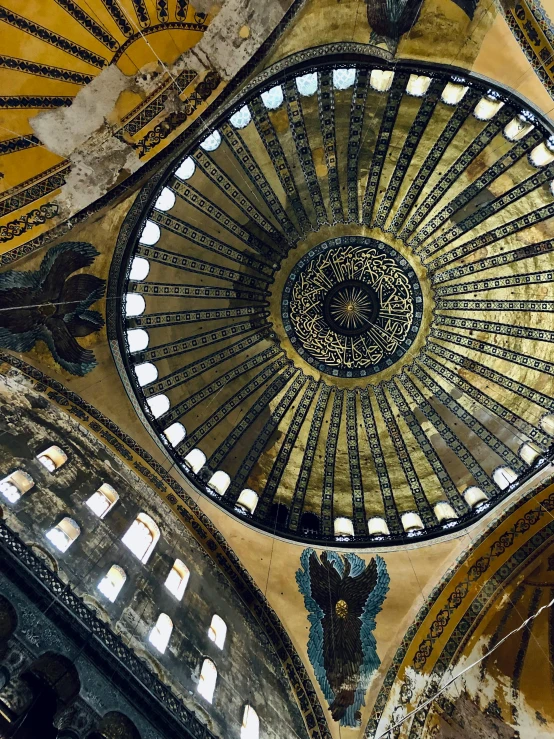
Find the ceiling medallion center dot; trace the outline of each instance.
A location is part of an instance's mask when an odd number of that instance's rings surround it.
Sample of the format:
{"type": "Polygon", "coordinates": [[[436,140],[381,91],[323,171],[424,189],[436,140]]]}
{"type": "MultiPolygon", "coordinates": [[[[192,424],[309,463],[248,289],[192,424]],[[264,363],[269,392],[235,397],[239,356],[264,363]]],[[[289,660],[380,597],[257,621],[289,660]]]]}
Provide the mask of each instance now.
{"type": "Polygon", "coordinates": [[[420,284],[414,271],[406,259],[390,246],[374,239],[362,237],[339,237],[318,245],[301,258],[291,272],[286,282],[282,299],[282,314],[284,327],[293,345],[303,359],[321,371],[336,377],[363,377],[377,373],[397,362],[415,341],[422,317],[423,300],[420,284]]]}

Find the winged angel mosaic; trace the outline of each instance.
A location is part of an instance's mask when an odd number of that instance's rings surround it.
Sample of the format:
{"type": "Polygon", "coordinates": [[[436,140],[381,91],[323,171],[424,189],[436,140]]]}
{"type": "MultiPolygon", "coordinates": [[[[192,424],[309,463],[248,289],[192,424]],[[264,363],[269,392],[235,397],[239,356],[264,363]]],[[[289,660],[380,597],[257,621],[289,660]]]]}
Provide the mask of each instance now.
{"type": "Polygon", "coordinates": [[[389,587],[389,577],[384,560],[377,556],[367,563],[355,554],[349,553],[342,556],[334,552],[323,552],[319,559],[314,549],[305,549],[301,556],[301,565],[296,574],[296,579],[309,614],[310,628],[308,647],[308,655],[317,679],[329,705],[333,718],[343,726],[355,727],[360,725],[361,711],[372,674],[380,665],[374,634],[376,615],[381,609],[389,587]]]}
{"type": "Polygon", "coordinates": [[[101,329],[105,323],[101,313],[89,308],[104,295],[105,281],[93,275],[75,272],[90,266],[99,252],[88,242],[66,242],[49,249],[37,271],[7,271],[0,274],[0,347],[20,352],[26,352],[32,349],[39,340],[45,343],[56,361],[66,370],[75,375],[85,375],[97,365],[93,352],[84,348],[78,343],[77,338],[87,336],[101,329]]]}

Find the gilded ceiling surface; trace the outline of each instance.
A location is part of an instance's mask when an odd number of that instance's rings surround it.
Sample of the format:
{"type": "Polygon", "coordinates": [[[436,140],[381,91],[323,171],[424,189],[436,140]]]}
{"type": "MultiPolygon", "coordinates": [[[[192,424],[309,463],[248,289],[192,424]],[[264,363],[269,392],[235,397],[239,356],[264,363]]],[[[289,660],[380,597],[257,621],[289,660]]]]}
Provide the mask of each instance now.
{"type": "Polygon", "coordinates": [[[552,156],[549,125],[520,99],[453,68],[367,60],[350,44],[351,64],[329,61],[335,46],[298,67],[299,56],[268,71],[215,127],[141,196],[120,237],[128,272],[112,267],[112,290],[127,291],[127,317],[118,324],[122,353],[142,411],[197,487],[230,511],[284,537],[345,544],[389,543],[442,533],[467,521],[515,487],[542,458],[551,443],[552,330],[543,319],[552,312],[552,156]]]}

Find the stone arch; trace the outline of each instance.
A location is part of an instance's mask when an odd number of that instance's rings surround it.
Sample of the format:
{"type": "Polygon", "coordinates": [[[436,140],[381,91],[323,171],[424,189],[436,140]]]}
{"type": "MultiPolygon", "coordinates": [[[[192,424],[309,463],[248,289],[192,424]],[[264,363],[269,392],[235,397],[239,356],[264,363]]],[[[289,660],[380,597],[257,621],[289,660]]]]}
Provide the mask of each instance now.
{"type": "Polygon", "coordinates": [[[22,676],[30,682],[38,682],[52,690],[57,700],[59,709],[64,708],[71,704],[80,693],[80,678],[76,667],[69,658],[54,652],[45,652],[30,665],[22,676]]]}
{"type": "Polygon", "coordinates": [[[106,713],[100,722],[97,729],[88,735],[87,739],[141,739],[140,734],[133,722],[126,716],[116,711],[106,713]]]}

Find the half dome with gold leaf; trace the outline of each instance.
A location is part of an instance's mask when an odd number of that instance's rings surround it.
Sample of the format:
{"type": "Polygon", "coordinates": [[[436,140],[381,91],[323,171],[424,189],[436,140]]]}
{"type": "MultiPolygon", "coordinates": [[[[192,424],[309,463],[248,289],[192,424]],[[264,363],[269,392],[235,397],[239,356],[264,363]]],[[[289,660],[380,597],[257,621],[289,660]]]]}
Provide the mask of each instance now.
{"type": "Polygon", "coordinates": [[[111,294],[125,296],[121,310],[111,316],[112,345],[137,410],[198,490],[252,525],[285,538],[335,546],[380,546],[444,535],[465,526],[515,489],[545,462],[554,432],[553,289],[554,141],[549,123],[524,100],[488,81],[456,68],[380,60],[349,44],[335,45],[279,62],[253,81],[169,168],[146,185],[127,218],[112,269],[111,294]]]}

